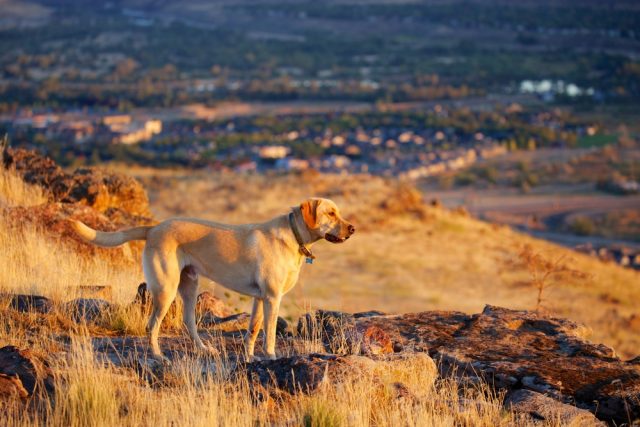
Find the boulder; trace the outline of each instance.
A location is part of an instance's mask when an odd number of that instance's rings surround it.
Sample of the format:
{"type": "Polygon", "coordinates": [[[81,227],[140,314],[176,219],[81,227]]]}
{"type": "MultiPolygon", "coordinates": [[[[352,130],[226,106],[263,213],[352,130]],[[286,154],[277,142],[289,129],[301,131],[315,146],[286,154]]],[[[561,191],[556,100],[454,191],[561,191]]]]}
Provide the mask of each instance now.
{"type": "Polygon", "coordinates": [[[10,295],[4,294],[1,298],[9,298],[9,307],[20,312],[35,312],[43,314],[50,312],[53,306],[52,302],[47,298],[43,296],[35,295],[16,294],[10,295]]]}
{"type": "Polygon", "coordinates": [[[114,309],[114,305],[105,300],[92,298],[78,298],[62,304],[62,310],[70,315],[75,322],[82,323],[91,323],[97,321],[102,316],[108,313],[114,309]]]}
{"type": "Polygon", "coordinates": [[[0,394],[7,396],[16,396],[24,398],[32,396],[40,387],[44,386],[44,390],[51,393],[54,389],[54,383],[52,374],[48,365],[34,356],[29,350],[21,350],[14,346],[5,346],[0,349],[0,394]]]}
{"type": "Polygon", "coordinates": [[[251,382],[268,389],[273,388],[293,394],[299,392],[310,393],[318,389],[324,384],[328,383],[330,378],[334,381],[341,381],[347,378],[355,378],[372,373],[374,362],[370,359],[357,356],[342,356],[322,354],[309,354],[280,358],[276,360],[266,360],[253,362],[246,364],[246,374],[251,382]]]}
{"type": "Polygon", "coordinates": [[[565,404],[540,393],[524,389],[520,389],[509,394],[506,398],[504,404],[506,408],[513,411],[526,421],[541,421],[556,424],[586,427],[593,426],[603,427],[607,425],[604,422],[600,421],[590,412],[571,405],[565,404]]]}
{"type": "Polygon", "coordinates": [[[508,391],[523,388],[542,393],[559,401],[590,410],[601,420],[620,423],[640,417],[640,366],[632,361],[624,362],[617,357],[613,350],[603,345],[593,344],[584,339],[585,328],[570,321],[526,311],[519,311],[487,306],[482,313],[473,315],[456,312],[435,311],[391,316],[381,316],[356,319],[357,327],[376,326],[384,330],[391,340],[394,347],[409,351],[427,352],[438,362],[442,375],[455,375],[473,380],[483,380],[498,389],[508,391]]]}
{"type": "MultiPolygon", "coordinates": [[[[324,384],[332,384],[361,379],[369,377],[375,382],[385,372],[396,372],[400,371],[411,372],[417,369],[431,373],[431,377],[434,382],[437,376],[437,368],[434,361],[427,354],[416,354],[388,355],[374,358],[354,355],[345,356],[313,353],[306,355],[299,355],[271,360],[264,360],[248,363],[245,367],[249,380],[267,390],[274,389],[292,394],[299,392],[312,393],[324,384]]],[[[423,385],[429,388],[433,383],[423,385]]]]}

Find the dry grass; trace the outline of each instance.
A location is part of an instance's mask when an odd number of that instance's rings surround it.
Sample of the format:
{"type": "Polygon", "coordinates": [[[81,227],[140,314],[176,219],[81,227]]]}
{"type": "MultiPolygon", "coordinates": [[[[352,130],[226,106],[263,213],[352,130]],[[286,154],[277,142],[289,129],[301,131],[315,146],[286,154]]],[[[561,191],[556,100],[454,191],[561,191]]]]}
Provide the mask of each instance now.
{"type": "MultiPolygon", "coordinates": [[[[47,198],[41,187],[30,185],[24,182],[20,176],[13,171],[2,168],[0,171],[0,208],[6,207],[23,206],[35,206],[46,202],[47,198]]],[[[0,144],[0,149],[2,148],[0,144]]],[[[0,160],[2,160],[1,155],[0,160]]]]}
{"type": "Polygon", "coordinates": [[[67,300],[75,297],[73,287],[85,285],[111,285],[115,301],[130,301],[135,293],[135,284],[143,280],[139,268],[129,267],[117,268],[110,262],[99,257],[89,258],[80,256],[71,249],[42,230],[30,224],[16,224],[0,217],[0,245],[3,249],[3,266],[0,270],[0,290],[23,293],[34,293],[60,300],[67,300]]]}

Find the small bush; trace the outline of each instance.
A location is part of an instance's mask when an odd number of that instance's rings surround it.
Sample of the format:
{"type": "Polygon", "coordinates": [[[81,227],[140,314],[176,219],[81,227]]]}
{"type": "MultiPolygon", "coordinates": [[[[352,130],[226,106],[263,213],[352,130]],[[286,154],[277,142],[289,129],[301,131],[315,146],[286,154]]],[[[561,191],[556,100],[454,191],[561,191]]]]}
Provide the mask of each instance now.
{"type": "Polygon", "coordinates": [[[477,180],[478,177],[472,172],[468,171],[463,171],[456,175],[455,180],[455,184],[458,186],[468,186],[474,184],[477,180]]]}
{"type": "Polygon", "coordinates": [[[578,216],[570,223],[569,228],[571,232],[577,235],[584,236],[588,236],[594,234],[596,228],[594,223],[590,218],[583,216],[578,216]]]}

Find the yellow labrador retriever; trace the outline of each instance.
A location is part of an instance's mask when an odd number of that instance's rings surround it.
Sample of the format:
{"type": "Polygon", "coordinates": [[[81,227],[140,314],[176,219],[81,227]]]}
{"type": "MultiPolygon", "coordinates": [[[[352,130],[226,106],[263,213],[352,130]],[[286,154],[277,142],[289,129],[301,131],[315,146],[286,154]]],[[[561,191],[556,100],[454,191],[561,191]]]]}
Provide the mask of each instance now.
{"type": "Polygon", "coordinates": [[[192,218],[173,218],[154,226],[144,226],[116,232],[99,232],[78,221],[71,221],[75,231],[85,240],[101,246],[112,247],[133,240],[146,240],[143,256],[143,268],[146,281],[153,298],[153,308],[148,325],[150,345],[154,358],[163,359],[158,342],[159,327],[178,291],[184,302],[183,321],[194,344],[199,350],[214,352],[204,344],[196,331],[195,309],[198,292],[197,278],[200,274],[225,287],[254,298],[249,328],[245,337],[246,352],[249,359],[253,358],[255,341],[264,320],[267,358],[276,359],[275,338],[277,317],[282,296],[294,287],[304,258],[314,259],[308,247],[322,238],[332,243],[342,243],[355,232],[354,226],[343,219],[335,203],[329,199],[311,198],[289,212],[264,223],[240,225],[229,225],[192,218]]]}

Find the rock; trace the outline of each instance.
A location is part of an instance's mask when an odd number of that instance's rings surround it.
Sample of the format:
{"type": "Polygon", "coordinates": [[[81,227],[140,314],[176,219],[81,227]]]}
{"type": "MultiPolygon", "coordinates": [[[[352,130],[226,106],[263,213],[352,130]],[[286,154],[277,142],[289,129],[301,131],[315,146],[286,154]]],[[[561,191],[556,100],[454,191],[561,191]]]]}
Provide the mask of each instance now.
{"type": "Polygon", "coordinates": [[[143,310],[151,306],[152,302],[152,298],[150,293],[147,288],[145,281],[138,286],[136,295],[134,299],[133,304],[140,305],[143,310]]]}
{"type": "Polygon", "coordinates": [[[414,402],[418,401],[418,399],[414,393],[402,382],[393,382],[392,385],[394,396],[396,399],[405,400],[409,401],[414,402]]]}
{"type": "Polygon", "coordinates": [[[9,307],[20,312],[35,312],[43,314],[50,312],[53,306],[52,302],[47,297],[36,295],[25,295],[21,294],[9,295],[5,294],[3,297],[10,297],[9,307]]]}
{"type": "MultiPolygon", "coordinates": [[[[375,381],[385,372],[401,371],[410,372],[417,369],[432,373],[433,382],[437,377],[437,368],[433,360],[427,354],[418,354],[386,355],[372,359],[368,357],[353,355],[341,356],[340,355],[316,354],[300,355],[272,360],[266,360],[253,362],[246,365],[246,373],[251,381],[267,389],[274,388],[292,394],[298,392],[311,393],[327,383],[335,384],[369,377],[375,381]]],[[[429,388],[433,383],[423,385],[429,388]]]]}
{"type": "Polygon", "coordinates": [[[374,310],[369,311],[355,313],[354,312],[353,317],[357,319],[360,318],[372,317],[379,316],[383,316],[387,314],[385,313],[380,311],[374,310]]]}
{"type": "Polygon", "coordinates": [[[152,224],[151,219],[140,217],[119,215],[116,219],[112,219],[90,207],[77,203],[61,203],[57,202],[25,207],[21,206],[4,208],[0,208],[0,212],[8,222],[18,229],[26,223],[33,224],[57,240],[63,241],[77,252],[91,256],[98,254],[105,259],[112,259],[118,263],[122,261],[139,263],[140,255],[145,242],[138,241],[130,242],[116,248],[102,248],[85,242],[81,240],[71,226],[69,219],[76,219],[95,229],[103,231],[114,231],[135,225],[152,224]]]}
{"type": "Polygon", "coordinates": [[[224,332],[235,332],[248,329],[250,319],[250,315],[247,313],[239,313],[221,318],[209,313],[205,313],[200,322],[199,326],[207,329],[216,330],[224,332]]]}
{"type": "Polygon", "coordinates": [[[134,179],[122,174],[107,173],[99,169],[85,168],[76,169],[72,174],[65,173],[54,161],[41,155],[34,150],[17,149],[7,148],[4,153],[3,162],[4,168],[13,168],[27,183],[41,186],[48,193],[54,202],[71,203],[81,203],[93,208],[99,212],[109,215],[118,215],[119,210],[133,216],[151,218],[147,195],[141,184],[134,179]],[[109,209],[117,210],[109,213],[109,209]]]}
{"type": "Polygon", "coordinates": [[[23,399],[29,397],[29,393],[24,387],[20,379],[17,375],[10,376],[5,374],[0,374],[0,397],[4,397],[13,398],[17,397],[23,399]]]}
{"type": "Polygon", "coordinates": [[[203,316],[206,313],[210,313],[215,316],[221,318],[229,316],[233,314],[232,309],[225,304],[222,300],[216,297],[209,292],[206,291],[199,294],[196,307],[196,312],[199,316],[203,316]]]}
{"type": "Polygon", "coordinates": [[[506,408],[514,411],[518,414],[523,415],[531,421],[544,421],[555,424],[578,426],[606,426],[606,424],[599,420],[589,411],[570,405],[562,403],[554,399],[537,392],[524,389],[520,389],[509,394],[506,398],[504,404],[506,408]]]}
{"type": "Polygon", "coordinates": [[[319,354],[309,354],[282,358],[275,360],[256,361],[246,365],[246,374],[250,381],[268,389],[274,387],[292,394],[299,392],[311,393],[330,381],[337,382],[372,374],[375,363],[370,359],[358,356],[342,356],[319,354]]]}
{"type": "MultiPolygon", "coordinates": [[[[210,330],[214,330],[224,332],[236,332],[245,331],[248,329],[250,320],[250,314],[246,313],[239,313],[224,317],[218,317],[210,313],[204,313],[200,321],[199,326],[210,330]]],[[[289,332],[289,326],[287,321],[281,317],[277,318],[276,333],[280,335],[287,335],[289,332]]]]}
{"type": "Polygon", "coordinates": [[[356,321],[352,314],[335,311],[316,310],[315,312],[306,314],[299,319],[297,327],[297,331],[299,335],[308,340],[321,340],[327,352],[335,354],[359,354],[362,340],[356,329],[356,321]]]}
{"type": "Polygon", "coordinates": [[[394,352],[393,344],[388,334],[384,330],[379,327],[371,325],[363,329],[357,328],[358,332],[361,336],[360,346],[361,345],[360,353],[364,355],[371,355],[388,354],[394,352]]]}
{"type": "Polygon", "coordinates": [[[10,395],[14,393],[20,397],[28,397],[33,395],[37,391],[39,387],[43,386],[47,392],[52,392],[54,389],[53,377],[50,369],[46,363],[37,359],[27,350],[22,350],[12,346],[0,347],[0,394],[10,395]]]}
{"type": "Polygon", "coordinates": [[[377,326],[361,325],[357,323],[355,319],[362,319],[380,316],[379,312],[358,313],[358,316],[341,312],[319,310],[313,313],[308,313],[299,319],[297,328],[298,334],[310,340],[319,339],[323,342],[325,349],[329,352],[335,354],[358,354],[369,355],[390,353],[394,352],[393,344],[390,338],[383,329],[377,326]]]}
{"type": "Polygon", "coordinates": [[[83,322],[90,323],[94,322],[107,313],[113,310],[114,306],[106,300],[91,298],[77,298],[62,305],[62,310],[70,314],[72,319],[76,322],[81,323],[83,322]]]}
{"type": "Polygon", "coordinates": [[[101,248],[82,241],[71,227],[69,219],[79,220],[91,227],[103,231],[112,231],[137,225],[149,225],[153,223],[145,190],[136,180],[125,175],[108,173],[97,169],[77,169],[72,175],[65,172],[49,158],[43,156],[32,150],[6,148],[2,157],[3,167],[15,169],[25,182],[42,187],[49,201],[40,205],[25,207],[21,206],[0,208],[0,214],[13,226],[20,227],[26,222],[33,224],[55,238],[63,241],[75,250],[93,256],[98,255],[119,263],[123,261],[138,263],[144,242],[130,242],[117,248],[101,248]]]}
{"type": "Polygon", "coordinates": [[[473,315],[456,312],[437,311],[356,319],[357,327],[378,326],[389,336],[394,346],[401,347],[403,352],[426,351],[437,361],[443,375],[454,374],[472,381],[483,380],[498,389],[510,391],[522,387],[545,394],[564,403],[570,403],[589,410],[602,420],[620,423],[628,422],[628,415],[633,419],[640,417],[640,366],[634,363],[621,361],[610,348],[583,340],[585,328],[570,321],[528,312],[487,306],[482,313],[473,315]]]}

